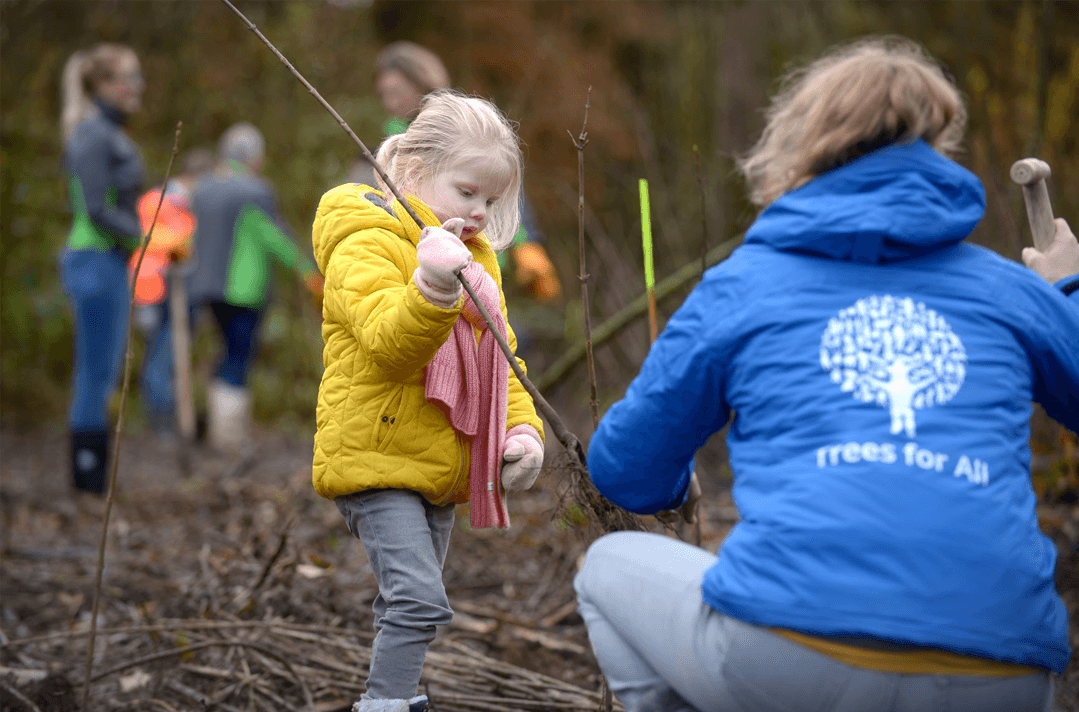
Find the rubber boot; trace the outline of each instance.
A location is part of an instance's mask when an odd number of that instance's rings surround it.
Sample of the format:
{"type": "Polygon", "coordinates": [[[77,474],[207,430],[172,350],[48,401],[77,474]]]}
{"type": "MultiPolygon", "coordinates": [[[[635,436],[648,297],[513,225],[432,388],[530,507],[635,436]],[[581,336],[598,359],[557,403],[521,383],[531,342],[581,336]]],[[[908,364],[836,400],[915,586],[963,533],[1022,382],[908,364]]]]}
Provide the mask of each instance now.
{"type": "Polygon", "coordinates": [[[362,699],[353,705],[352,712],[428,712],[428,701],[427,695],[421,695],[408,700],[400,699],[362,699]]]}
{"type": "Polygon", "coordinates": [[[109,430],[71,432],[72,481],[76,490],[100,496],[106,492],[106,471],[108,456],[109,430]]]}
{"type": "Polygon", "coordinates": [[[222,452],[239,452],[247,445],[250,422],[251,401],[249,391],[245,388],[233,385],[220,380],[215,380],[209,384],[207,395],[207,438],[211,447],[222,452]]]}

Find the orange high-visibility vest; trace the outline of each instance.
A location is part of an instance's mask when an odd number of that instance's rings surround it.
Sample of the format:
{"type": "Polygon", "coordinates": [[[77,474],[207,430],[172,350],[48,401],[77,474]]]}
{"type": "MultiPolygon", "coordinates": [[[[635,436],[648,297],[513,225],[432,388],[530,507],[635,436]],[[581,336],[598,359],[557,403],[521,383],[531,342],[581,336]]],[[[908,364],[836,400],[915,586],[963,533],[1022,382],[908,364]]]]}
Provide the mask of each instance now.
{"type": "MultiPolygon", "coordinates": [[[[162,202],[134,289],[136,305],[150,305],[160,303],[167,295],[166,271],[171,260],[171,255],[186,254],[189,249],[189,241],[195,229],[195,219],[187,208],[185,199],[180,196],[167,196],[162,202]]],[[[160,190],[147,191],[140,199],[137,206],[141,226],[144,236],[148,233],[160,200],[160,190]]],[[[138,258],[138,250],[132,255],[128,271],[133,274],[138,258]]]]}

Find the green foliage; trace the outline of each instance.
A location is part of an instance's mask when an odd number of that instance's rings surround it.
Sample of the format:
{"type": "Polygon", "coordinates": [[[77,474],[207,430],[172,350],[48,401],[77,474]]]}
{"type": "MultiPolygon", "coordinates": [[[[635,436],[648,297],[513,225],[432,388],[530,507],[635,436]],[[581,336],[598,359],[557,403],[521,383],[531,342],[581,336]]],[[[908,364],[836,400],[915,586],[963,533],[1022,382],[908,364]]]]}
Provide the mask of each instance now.
{"type": "Polygon", "coordinates": [[[22,131],[14,131],[18,114],[11,111],[5,90],[5,110],[2,120],[3,159],[0,163],[0,183],[3,193],[3,206],[0,210],[0,256],[3,270],[0,280],[0,323],[2,330],[0,357],[0,402],[5,417],[14,412],[27,414],[31,417],[52,416],[64,409],[72,353],[71,330],[69,311],[57,277],[59,249],[68,226],[64,184],[59,172],[45,162],[24,162],[27,156],[54,155],[59,142],[50,126],[42,122],[32,123],[22,131]]]}

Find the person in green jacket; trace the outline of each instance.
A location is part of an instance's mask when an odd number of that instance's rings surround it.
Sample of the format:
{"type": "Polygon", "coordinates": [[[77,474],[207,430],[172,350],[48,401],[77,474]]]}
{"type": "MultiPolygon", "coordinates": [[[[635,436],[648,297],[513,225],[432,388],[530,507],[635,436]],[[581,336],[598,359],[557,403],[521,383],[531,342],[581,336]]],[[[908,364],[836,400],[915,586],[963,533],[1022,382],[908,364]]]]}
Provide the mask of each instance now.
{"type": "Polygon", "coordinates": [[[269,183],[259,176],[265,153],[265,142],[259,130],[249,123],[238,123],[229,128],[219,141],[217,170],[197,183],[190,203],[197,225],[193,240],[194,267],[189,279],[188,292],[192,307],[209,306],[225,340],[225,355],[208,390],[208,435],[211,446],[226,450],[242,446],[246,439],[250,414],[250,396],[247,389],[247,373],[254,354],[258,322],[267,301],[271,278],[270,260],[276,261],[300,276],[311,293],[321,296],[323,279],[309,259],[303,256],[287,233],[278,211],[275,194],[269,183]]]}

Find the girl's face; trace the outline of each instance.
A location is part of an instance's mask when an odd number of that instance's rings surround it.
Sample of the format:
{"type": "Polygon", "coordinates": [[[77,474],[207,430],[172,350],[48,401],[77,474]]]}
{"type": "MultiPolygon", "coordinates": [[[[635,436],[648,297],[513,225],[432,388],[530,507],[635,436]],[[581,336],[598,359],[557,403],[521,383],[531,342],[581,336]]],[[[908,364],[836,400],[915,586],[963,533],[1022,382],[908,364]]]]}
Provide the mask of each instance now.
{"type": "Polygon", "coordinates": [[[416,195],[428,205],[441,222],[457,217],[466,220],[461,236],[462,240],[467,240],[483,231],[487,224],[491,209],[504,194],[509,184],[506,171],[494,161],[479,159],[471,159],[452,164],[437,174],[417,191],[416,195]]]}
{"type": "Polygon", "coordinates": [[[103,81],[96,87],[95,92],[100,99],[129,115],[138,112],[141,107],[141,99],[145,85],[138,58],[133,53],[124,55],[117,61],[113,74],[110,78],[103,81]]]}

